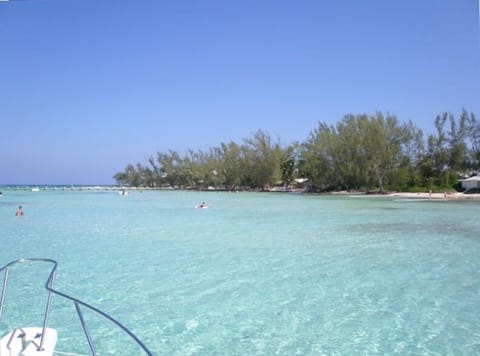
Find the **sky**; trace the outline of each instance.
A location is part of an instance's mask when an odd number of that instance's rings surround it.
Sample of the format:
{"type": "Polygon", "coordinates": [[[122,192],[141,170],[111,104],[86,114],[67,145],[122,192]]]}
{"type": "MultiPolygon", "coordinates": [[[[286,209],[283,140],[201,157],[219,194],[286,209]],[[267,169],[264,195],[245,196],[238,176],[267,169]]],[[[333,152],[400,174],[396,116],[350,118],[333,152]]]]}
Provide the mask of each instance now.
{"type": "Polygon", "coordinates": [[[480,33],[478,0],[363,0],[9,0],[0,3],[0,184],[114,184],[113,175],[132,163],[146,164],[148,157],[171,150],[184,154],[188,149],[204,151],[230,141],[241,143],[260,129],[287,146],[294,141],[305,141],[321,121],[335,126],[346,114],[374,114],[378,111],[396,115],[401,122],[411,121],[426,133],[433,133],[434,116],[448,111],[458,117],[463,108],[480,118],[480,33]]]}

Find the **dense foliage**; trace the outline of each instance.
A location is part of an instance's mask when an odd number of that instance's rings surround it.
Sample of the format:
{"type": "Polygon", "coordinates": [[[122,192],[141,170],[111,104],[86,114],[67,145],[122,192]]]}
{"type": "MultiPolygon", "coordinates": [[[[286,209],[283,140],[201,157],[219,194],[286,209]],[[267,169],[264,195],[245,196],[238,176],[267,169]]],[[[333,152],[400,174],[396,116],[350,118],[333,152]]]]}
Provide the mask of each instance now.
{"type": "Polygon", "coordinates": [[[447,189],[455,187],[459,178],[469,176],[480,170],[480,124],[476,119],[475,115],[464,110],[458,118],[446,112],[434,118],[435,132],[426,137],[412,122],[402,123],[393,115],[378,113],[374,115],[347,115],[334,126],[321,122],[310,134],[305,142],[282,145],[278,140],[274,141],[268,133],[259,130],[240,144],[234,142],[224,143],[207,151],[189,151],[183,156],[174,151],[159,152],[145,164],[128,165],[125,170],[114,175],[117,184],[140,187],[168,187],[206,189],[269,189],[275,186],[289,187],[302,184],[313,191],[356,190],[378,191],[395,190],[405,191],[447,189]]]}

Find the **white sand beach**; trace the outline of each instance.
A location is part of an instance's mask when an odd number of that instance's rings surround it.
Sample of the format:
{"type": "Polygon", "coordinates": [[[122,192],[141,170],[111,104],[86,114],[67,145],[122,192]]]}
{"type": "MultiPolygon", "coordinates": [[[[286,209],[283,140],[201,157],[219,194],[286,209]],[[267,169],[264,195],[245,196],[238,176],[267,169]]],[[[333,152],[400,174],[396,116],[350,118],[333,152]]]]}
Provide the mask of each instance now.
{"type": "Polygon", "coordinates": [[[396,197],[416,199],[427,199],[456,200],[480,200],[480,194],[468,194],[457,192],[432,193],[427,192],[423,193],[417,193],[400,192],[396,193],[392,193],[388,196],[396,197]]]}

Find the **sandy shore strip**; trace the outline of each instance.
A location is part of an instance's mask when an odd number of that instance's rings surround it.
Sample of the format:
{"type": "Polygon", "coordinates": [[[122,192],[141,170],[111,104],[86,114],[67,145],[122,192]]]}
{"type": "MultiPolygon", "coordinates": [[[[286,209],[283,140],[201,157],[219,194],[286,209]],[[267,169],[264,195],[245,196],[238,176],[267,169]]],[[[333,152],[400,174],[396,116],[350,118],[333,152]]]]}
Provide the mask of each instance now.
{"type": "Polygon", "coordinates": [[[388,194],[389,196],[402,198],[415,199],[419,199],[452,200],[480,200],[480,194],[468,194],[457,192],[433,193],[426,192],[424,193],[414,193],[401,192],[395,193],[388,194]]]}

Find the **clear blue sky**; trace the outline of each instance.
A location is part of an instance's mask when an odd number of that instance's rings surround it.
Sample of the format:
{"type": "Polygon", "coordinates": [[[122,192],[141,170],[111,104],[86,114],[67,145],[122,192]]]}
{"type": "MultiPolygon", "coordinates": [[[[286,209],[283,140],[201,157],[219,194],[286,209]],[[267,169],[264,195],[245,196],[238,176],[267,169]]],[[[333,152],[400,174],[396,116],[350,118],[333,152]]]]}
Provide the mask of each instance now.
{"type": "Polygon", "coordinates": [[[320,121],[335,124],[346,114],[373,114],[377,111],[395,114],[402,121],[413,120],[423,131],[432,132],[434,116],[445,111],[458,115],[464,108],[480,117],[480,48],[478,0],[329,0],[200,0],[12,0],[0,3],[0,184],[111,184],[113,174],[124,169],[128,163],[145,162],[147,157],[171,149],[184,153],[187,149],[206,150],[223,142],[240,143],[260,128],[286,144],[305,140],[320,121]]]}

